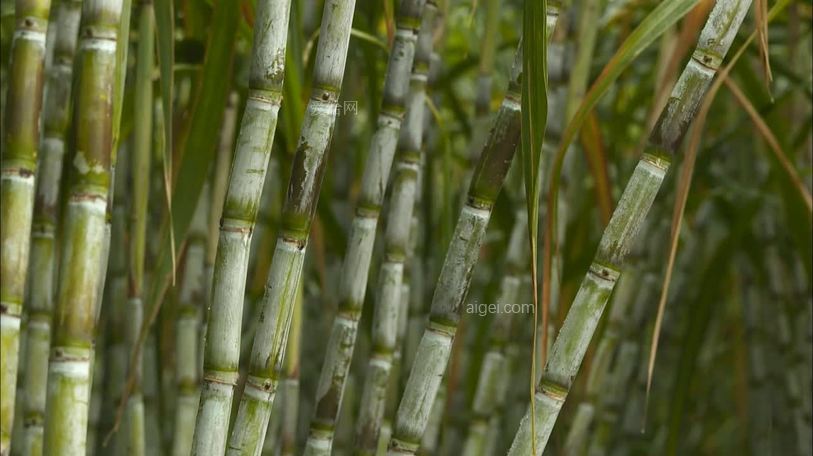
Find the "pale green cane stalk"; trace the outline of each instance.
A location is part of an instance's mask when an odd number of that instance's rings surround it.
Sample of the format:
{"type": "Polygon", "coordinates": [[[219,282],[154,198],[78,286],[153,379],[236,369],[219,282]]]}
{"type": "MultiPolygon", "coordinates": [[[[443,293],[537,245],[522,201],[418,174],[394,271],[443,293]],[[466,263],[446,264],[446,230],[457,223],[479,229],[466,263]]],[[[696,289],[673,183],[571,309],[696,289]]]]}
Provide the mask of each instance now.
{"type": "Polygon", "coordinates": [[[193,440],[195,421],[200,393],[199,388],[198,361],[200,322],[206,293],[204,288],[206,283],[204,267],[206,253],[207,227],[210,205],[211,189],[205,185],[198,202],[187,239],[187,244],[184,262],[184,269],[179,296],[178,314],[175,345],[177,352],[176,382],[177,386],[177,402],[171,452],[172,456],[186,456],[190,454],[193,440]]]}
{"type": "Polygon", "coordinates": [[[4,81],[7,86],[4,102],[2,172],[0,176],[0,209],[2,216],[0,223],[0,242],[3,246],[0,262],[0,351],[3,355],[0,365],[0,388],[5,392],[0,399],[0,455],[9,455],[14,418],[21,317],[28,269],[30,241],[35,194],[35,179],[38,147],[40,138],[39,119],[42,102],[44,62],[46,47],[46,32],[50,8],[50,0],[17,0],[15,6],[15,28],[9,51],[10,60],[4,81]]]}
{"type": "Polygon", "coordinates": [[[481,366],[474,395],[472,407],[473,415],[468,427],[468,431],[463,449],[463,454],[474,456],[491,454],[489,450],[488,433],[491,419],[497,408],[500,394],[504,394],[509,378],[508,362],[505,351],[511,332],[512,322],[516,317],[504,306],[517,304],[521,282],[521,275],[527,263],[525,234],[527,234],[527,216],[525,210],[519,210],[510,235],[504,269],[498,269],[503,275],[501,280],[499,293],[496,303],[498,307],[489,330],[489,346],[481,366]]]}
{"type": "Polygon", "coordinates": [[[642,302],[641,298],[636,300],[634,292],[638,284],[638,274],[631,270],[625,274],[613,296],[610,314],[598,347],[592,359],[585,389],[585,400],[579,404],[566,438],[563,453],[570,456],[582,455],[586,447],[587,437],[595,416],[599,412],[597,404],[599,394],[605,395],[604,388],[611,370],[612,360],[622,336],[622,327],[625,318],[630,318],[629,310],[633,301],[642,302]]]}
{"type": "Polygon", "coordinates": [[[232,401],[238,376],[241,325],[251,236],[256,219],[274,136],[281,101],[290,4],[290,0],[263,0],[257,6],[254,41],[249,79],[249,94],[242,120],[224,204],[212,283],[211,307],[207,313],[206,337],[204,347],[204,371],[199,410],[197,414],[192,454],[223,455],[226,450],[232,401]]]}
{"type": "Polygon", "coordinates": [[[24,373],[23,408],[24,424],[23,453],[30,455],[42,454],[43,425],[45,415],[46,381],[51,339],[51,327],[53,308],[55,265],[55,236],[57,220],[57,211],[67,128],[69,123],[73,61],[76,48],[81,2],[63,1],[56,5],[55,22],[49,30],[55,30],[54,43],[54,57],[48,69],[42,122],[43,138],[40,147],[39,170],[31,236],[30,273],[37,278],[37,285],[30,287],[24,373]]]}
{"type": "MultiPolygon", "coordinates": [[[[395,415],[400,395],[400,372],[403,368],[403,352],[404,340],[406,333],[411,295],[410,279],[407,273],[410,269],[406,268],[400,289],[397,322],[396,327],[395,348],[393,354],[392,370],[387,388],[387,394],[383,420],[382,422],[376,449],[376,454],[384,454],[392,433],[392,419],[395,415]]],[[[406,251],[407,264],[411,263],[414,255],[414,238],[417,230],[415,224],[410,224],[410,238],[406,251]]],[[[413,210],[412,222],[415,222],[415,214],[413,210]]],[[[421,179],[418,179],[418,187],[421,179]]],[[[421,109],[425,109],[422,104],[421,109]]]]}
{"type": "MultiPolygon", "coordinates": [[[[477,261],[489,219],[519,141],[521,120],[520,105],[520,81],[522,70],[521,47],[516,55],[509,80],[509,86],[474,173],[466,202],[462,209],[435,289],[428,324],[418,347],[416,355],[397,414],[393,437],[389,446],[389,454],[413,454],[417,451],[450,356],[452,344],[459,321],[461,308],[469,287],[472,271],[477,261]]],[[[559,5],[554,2],[548,2],[547,23],[549,32],[554,28],[559,12],[559,5]]]]}
{"type": "Polygon", "coordinates": [[[325,170],[326,152],[331,142],[345,66],[355,4],[355,0],[327,0],[325,4],[313,75],[312,92],[307,106],[283,208],[281,223],[266,286],[266,291],[261,301],[260,324],[254,337],[247,375],[237,416],[229,441],[228,454],[257,454],[261,452],[278,383],[278,371],[281,369],[311,226],[318,201],[320,187],[325,170]]]}
{"type": "Polygon", "coordinates": [[[300,363],[302,328],[303,298],[304,290],[303,281],[300,282],[295,304],[284,362],[283,373],[283,378],[280,385],[282,404],[282,420],[280,428],[280,449],[279,454],[283,456],[291,456],[297,453],[296,439],[297,434],[300,382],[300,363]]]}
{"type": "Polygon", "coordinates": [[[372,337],[372,347],[363,389],[359,415],[355,430],[356,451],[360,454],[375,454],[378,445],[380,429],[383,420],[395,353],[401,349],[395,344],[398,333],[398,318],[401,312],[401,297],[404,268],[408,266],[406,257],[411,229],[421,162],[427,76],[432,48],[432,33],[437,7],[430,1],[425,5],[416,47],[405,119],[401,128],[386,227],[384,259],[380,268],[374,313],[372,337]]]}
{"type": "Polygon", "coordinates": [[[602,237],[595,259],[583,281],[554,345],[535,394],[535,431],[531,430],[531,419],[529,413],[523,418],[509,453],[513,456],[532,454],[542,454],[573,380],[576,375],[601,315],[623,267],[624,261],[658,191],[671,162],[671,155],[676,152],[702,98],[731,44],[750,5],[750,0],[726,0],[716,4],[701,34],[698,46],[673,90],[670,100],[650,139],[650,151],[646,152],[637,166],[602,237]],[[532,449],[532,441],[537,442],[532,449]]]}
{"type": "Polygon", "coordinates": [[[86,450],[86,432],[91,375],[90,370],[95,332],[98,286],[106,271],[101,270],[103,247],[98,241],[104,237],[113,143],[113,114],[118,26],[123,4],[118,0],[87,0],[83,6],[76,65],[77,78],[73,119],[74,157],[69,169],[71,183],[65,210],[64,242],[61,248],[53,346],[49,364],[47,401],[48,409],[45,424],[45,454],[84,454],[86,450]]]}
{"type": "Polygon", "coordinates": [[[203,349],[208,326],[208,314],[212,299],[212,293],[213,277],[219,240],[220,221],[223,211],[232,159],[232,152],[237,120],[237,105],[240,97],[234,92],[229,95],[223,116],[223,122],[214,164],[210,200],[210,206],[207,221],[204,267],[204,296],[199,335],[198,366],[198,377],[202,377],[203,361],[203,349]]]}
{"type": "Polygon", "coordinates": [[[404,0],[400,5],[396,19],[396,31],[387,66],[382,102],[377,121],[377,128],[371,140],[362,178],[362,185],[340,274],[339,293],[339,311],[334,320],[328,341],[327,350],[317,386],[315,411],[311,422],[306,451],[308,455],[329,454],[333,439],[337,418],[340,412],[346,380],[356,341],[359,320],[366,292],[368,276],[378,220],[389,177],[404,112],[404,106],[409,90],[409,77],[412,68],[418,32],[425,0],[404,0]]]}
{"type": "MultiPolygon", "coordinates": [[[[138,40],[136,59],[134,102],[133,148],[130,157],[131,188],[130,217],[129,223],[130,229],[128,252],[128,278],[127,325],[127,345],[129,353],[134,353],[144,313],[143,297],[146,237],[147,233],[147,215],[149,191],[153,117],[153,96],[152,73],[154,65],[154,18],[152,2],[144,1],[139,3],[138,40]]],[[[145,454],[145,423],[142,387],[142,367],[144,355],[136,364],[136,372],[131,374],[135,380],[127,402],[128,446],[128,454],[137,456],[145,454]]]]}

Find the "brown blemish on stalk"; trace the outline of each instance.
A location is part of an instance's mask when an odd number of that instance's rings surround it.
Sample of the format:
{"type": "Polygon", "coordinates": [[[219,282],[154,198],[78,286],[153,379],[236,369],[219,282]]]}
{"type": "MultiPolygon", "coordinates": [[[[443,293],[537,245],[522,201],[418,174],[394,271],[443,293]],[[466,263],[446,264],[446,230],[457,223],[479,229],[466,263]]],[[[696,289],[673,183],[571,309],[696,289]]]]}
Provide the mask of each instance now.
{"type": "Polygon", "coordinates": [[[10,167],[8,168],[3,168],[1,173],[5,176],[14,176],[14,175],[26,178],[34,176],[34,171],[30,169],[23,167],[10,167]]]}

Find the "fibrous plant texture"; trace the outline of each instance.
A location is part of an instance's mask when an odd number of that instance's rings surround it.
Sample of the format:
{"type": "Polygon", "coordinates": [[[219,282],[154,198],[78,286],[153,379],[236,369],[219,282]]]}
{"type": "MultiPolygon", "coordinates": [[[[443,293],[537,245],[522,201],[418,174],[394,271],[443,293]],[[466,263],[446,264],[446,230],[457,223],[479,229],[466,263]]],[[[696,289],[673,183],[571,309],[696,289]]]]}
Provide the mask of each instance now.
{"type": "Polygon", "coordinates": [[[544,455],[811,454],[813,365],[813,52],[813,6],[794,0],[395,0],[362,2],[354,0],[0,0],[0,146],[0,456],[75,455],[544,455]]]}

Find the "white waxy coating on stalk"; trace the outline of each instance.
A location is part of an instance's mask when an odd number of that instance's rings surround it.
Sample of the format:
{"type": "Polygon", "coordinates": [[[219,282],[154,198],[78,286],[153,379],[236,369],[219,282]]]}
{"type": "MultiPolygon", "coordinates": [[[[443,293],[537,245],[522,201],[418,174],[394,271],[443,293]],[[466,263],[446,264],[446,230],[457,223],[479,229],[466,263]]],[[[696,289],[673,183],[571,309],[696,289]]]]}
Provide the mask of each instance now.
{"type": "Polygon", "coordinates": [[[6,324],[0,326],[0,350],[4,354],[0,369],[0,428],[0,454],[6,454],[10,451],[15,412],[18,407],[16,391],[21,332],[14,323],[10,324],[7,320],[19,319],[26,290],[34,196],[34,183],[38,142],[40,138],[39,117],[41,109],[42,73],[46,51],[45,47],[50,1],[16,2],[12,37],[8,54],[8,66],[4,67],[3,100],[5,114],[2,127],[2,174],[0,178],[0,253],[2,257],[0,264],[0,312],[6,324]]]}
{"type": "MultiPolygon", "coordinates": [[[[375,235],[378,218],[354,217],[350,237],[348,244],[349,248],[344,260],[340,285],[343,295],[353,302],[359,303],[363,301],[366,290],[367,280],[367,274],[358,274],[350,271],[368,270],[374,244],[372,240],[375,235]]],[[[337,317],[337,320],[345,317],[341,312],[337,317]]]]}
{"type": "Polygon", "coordinates": [[[44,454],[84,454],[86,443],[86,426],[88,415],[87,401],[90,396],[90,384],[91,350],[76,348],[63,348],[64,352],[62,357],[52,356],[49,366],[48,383],[49,410],[46,416],[46,427],[44,454]],[[64,426],[59,435],[53,435],[48,432],[49,422],[59,416],[59,420],[64,426]],[[55,402],[50,399],[59,396],[65,396],[73,398],[79,403],[85,402],[83,407],[70,406],[72,402],[64,401],[55,402]],[[53,453],[54,447],[66,453],[53,453]]]}
{"type": "Polygon", "coordinates": [[[393,46],[389,55],[381,110],[378,117],[376,130],[372,137],[362,179],[361,192],[352,227],[340,278],[339,312],[330,338],[334,340],[341,337],[346,343],[329,346],[321,371],[314,415],[305,454],[324,455],[329,453],[332,442],[335,422],[340,412],[347,374],[355,345],[357,322],[347,325],[338,322],[339,319],[357,320],[360,315],[365,295],[377,221],[386,190],[403,116],[404,101],[409,89],[409,79],[413,63],[417,38],[416,27],[408,21],[420,17],[426,0],[405,0],[399,7],[393,46]]]}
{"type": "Polygon", "coordinates": [[[439,277],[432,303],[432,317],[437,316],[438,312],[444,318],[453,318],[455,323],[459,317],[459,310],[467,293],[472,271],[477,260],[491,213],[491,210],[481,209],[466,205],[462,210],[439,277]]]}
{"type": "Polygon", "coordinates": [[[416,436],[420,439],[428,421],[434,401],[422,400],[422,396],[429,398],[435,398],[446,368],[446,362],[451,351],[452,339],[448,333],[435,330],[431,326],[424,333],[417,349],[416,360],[427,360],[427,362],[417,362],[413,365],[411,374],[408,381],[398,410],[394,436],[387,454],[414,454],[418,448],[420,441],[405,441],[397,440],[397,436],[405,435],[416,436]]]}
{"type": "Polygon", "coordinates": [[[211,307],[207,319],[204,354],[204,377],[200,408],[196,421],[192,454],[223,455],[226,449],[232,398],[238,375],[243,307],[252,231],[255,225],[275,132],[281,99],[288,25],[291,5],[290,0],[264,0],[258,2],[249,81],[249,94],[236,143],[235,152],[223,209],[223,215],[213,274],[211,307]]]}
{"type": "Polygon", "coordinates": [[[44,50],[46,41],[46,33],[36,30],[15,30],[12,38],[15,43],[12,44],[12,46],[17,45],[16,41],[28,41],[36,45],[44,50]]]}

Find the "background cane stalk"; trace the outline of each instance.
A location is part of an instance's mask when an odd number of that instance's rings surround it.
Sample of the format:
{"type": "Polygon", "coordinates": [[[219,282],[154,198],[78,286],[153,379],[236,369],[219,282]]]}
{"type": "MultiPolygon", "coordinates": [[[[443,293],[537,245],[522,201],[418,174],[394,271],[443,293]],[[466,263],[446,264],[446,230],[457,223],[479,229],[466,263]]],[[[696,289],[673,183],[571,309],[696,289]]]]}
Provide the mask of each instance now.
{"type": "Polygon", "coordinates": [[[399,7],[396,22],[396,30],[388,61],[381,108],[378,116],[375,132],[371,140],[362,178],[361,190],[355,211],[339,281],[339,311],[334,320],[329,339],[328,351],[320,374],[316,397],[316,407],[311,423],[306,454],[326,454],[330,451],[357,336],[358,327],[366,292],[369,271],[378,220],[388,184],[390,172],[404,114],[404,105],[409,89],[409,77],[413,64],[418,32],[426,0],[405,0],[399,7]]]}
{"type": "Polygon", "coordinates": [[[31,236],[30,275],[37,278],[38,285],[30,288],[28,300],[28,319],[24,366],[23,413],[25,417],[23,452],[27,454],[41,454],[45,413],[47,369],[51,341],[56,253],[55,241],[61,181],[66,144],[66,134],[69,126],[73,67],[73,62],[76,49],[81,3],[65,1],[56,5],[55,21],[48,30],[55,29],[53,59],[46,77],[46,92],[42,117],[43,138],[40,147],[39,170],[31,236]]]}
{"type": "Polygon", "coordinates": [[[21,319],[28,267],[30,240],[35,194],[35,179],[37,163],[37,151],[40,139],[39,118],[42,101],[44,64],[50,0],[16,1],[14,31],[10,46],[7,82],[3,121],[3,138],[2,173],[0,177],[0,199],[2,211],[0,226],[0,242],[3,246],[0,261],[0,345],[4,359],[0,366],[0,387],[4,392],[0,401],[0,454],[5,455],[10,451],[12,427],[14,420],[17,373],[19,359],[21,319]]]}
{"type": "Polygon", "coordinates": [[[229,443],[229,454],[256,454],[261,450],[278,383],[277,372],[281,369],[295,304],[295,296],[301,276],[305,253],[325,168],[326,154],[332,138],[339,96],[343,78],[355,5],[354,1],[326,0],[313,74],[312,91],[305,114],[282,213],[282,220],[266,285],[266,291],[261,302],[260,324],[254,337],[249,364],[249,370],[235,423],[229,443]]]}
{"type": "Polygon", "coordinates": [[[76,89],[72,130],[73,145],[68,175],[69,189],[60,259],[53,347],[49,363],[47,404],[48,412],[45,423],[45,454],[83,454],[86,450],[86,432],[91,374],[90,370],[95,332],[98,285],[106,271],[101,270],[103,250],[97,239],[104,238],[112,150],[113,114],[118,28],[123,4],[116,0],[87,0],[83,5],[77,61],[76,89]]]}
{"type": "Polygon", "coordinates": [[[391,387],[395,355],[400,351],[398,337],[400,316],[409,304],[402,301],[404,270],[408,267],[407,250],[412,227],[412,219],[416,203],[417,187],[421,171],[425,97],[430,57],[432,49],[432,34],[437,6],[428,1],[425,6],[415,52],[405,119],[400,132],[387,220],[384,258],[380,268],[374,313],[372,349],[362,392],[359,415],[356,425],[356,451],[365,454],[373,454],[377,449],[389,391],[391,387]]]}
{"type": "Polygon", "coordinates": [[[531,430],[531,412],[526,414],[515,437],[509,455],[527,454],[532,451],[541,454],[544,449],[602,312],[621,272],[626,255],[646,216],[668,169],[672,154],[676,152],[698,106],[716,71],[729,48],[750,5],[748,0],[718,1],[702,31],[696,50],[673,90],[672,95],[650,139],[651,150],[645,153],[635,170],[602,237],[598,252],[579,290],[556,340],[533,400],[535,407],[533,419],[537,422],[535,431],[531,430]]]}
{"type": "Polygon", "coordinates": [[[249,81],[250,91],[237,140],[234,161],[225,198],[212,285],[212,302],[207,317],[206,336],[204,348],[204,370],[200,406],[196,420],[193,454],[221,454],[225,452],[233,395],[238,375],[240,336],[250,243],[269,160],[281,101],[290,0],[267,0],[258,4],[256,28],[249,81]]]}
{"type": "MultiPolygon", "coordinates": [[[[461,211],[436,287],[428,323],[418,347],[412,369],[399,405],[392,439],[389,446],[389,454],[414,454],[417,450],[450,355],[451,347],[460,317],[460,310],[469,287],[473,268],[476,263],[490,216],[510,165],[520,136],[520,82],[522,73],[521,62],[521,48],[517,53],[511,73],[508,91],[499,110],[473,176],[466,203],[461,211]]],[[[559,13],[559,5],[551,2],[547,5],[546,18],[548,30],[553,30],[559,13]]]]}

